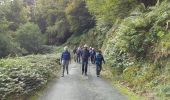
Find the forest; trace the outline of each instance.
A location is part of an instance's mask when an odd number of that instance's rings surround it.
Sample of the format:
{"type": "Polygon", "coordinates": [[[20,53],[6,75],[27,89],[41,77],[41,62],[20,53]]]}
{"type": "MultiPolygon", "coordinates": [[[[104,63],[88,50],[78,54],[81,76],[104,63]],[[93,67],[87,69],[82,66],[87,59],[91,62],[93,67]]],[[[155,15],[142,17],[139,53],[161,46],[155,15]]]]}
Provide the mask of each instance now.
{"type": "Polygon", "coordinates": [[[50,80],[57,76],[55,71],[59,71],[59,65],[56,60],[64,45],[72,49],[77,46],[81,46],[85,44],[102,50],[106,63],[104,68],[103,77],[132,91],[136,95],[147,98],[155,98],[152,100],[168,100],[170,97],[170,26],[170,0],[0,0],[0,97],[3,100],[11,100],[11,98],[23,98],[27,97],[35,91],[45,85],[50,80]]]}

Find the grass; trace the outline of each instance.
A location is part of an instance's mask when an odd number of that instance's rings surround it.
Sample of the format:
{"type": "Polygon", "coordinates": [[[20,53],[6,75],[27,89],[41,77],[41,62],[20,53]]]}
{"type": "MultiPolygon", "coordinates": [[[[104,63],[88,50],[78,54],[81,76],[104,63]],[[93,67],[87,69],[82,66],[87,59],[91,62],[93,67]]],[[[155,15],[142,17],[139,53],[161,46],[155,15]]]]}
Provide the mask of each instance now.
{"type": "Polygon", "coordinates": [[[114,87],[123,95],[125,95],[128,99],[129,100],[146,100],[144,98],[138,95],[131,91],[125,86],[121,85],[119,81],[121,81],[119,79],[120,77],[119,76],[117,77],[113,75],[111,71],[113,70],[109,67],[107,66],[109,65],[105,65],[108,67],[104,67],[104,69],[101,74],[103,75],[101,76],[105,79],[114,87]]]}
{"type": "Polygon", "coordinates": [[[119,93],[121,93],[126,96],[127,96],[128,100],[145,100],[143,97],[139,96],[125,87],[125,86],[120,85],[120,83],[118,82],[113,82],[112,80],[112,85],[117,89],[121,92],[119,93]]]}

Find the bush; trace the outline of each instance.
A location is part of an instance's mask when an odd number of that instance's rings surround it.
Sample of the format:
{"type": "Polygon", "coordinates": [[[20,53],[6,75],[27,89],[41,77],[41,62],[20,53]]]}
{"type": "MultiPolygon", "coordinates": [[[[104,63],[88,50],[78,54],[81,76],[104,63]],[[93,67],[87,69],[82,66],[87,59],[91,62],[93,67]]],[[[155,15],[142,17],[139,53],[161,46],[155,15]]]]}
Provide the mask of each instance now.
{"type": "Polygon", "coordinates": [[[7,32],[5,33],[0,33],[0,58],[3,57],[10,55],[14,55],[13,56],[21,54],[22,51],[18,44],[17,42],[16,44],[15,40],[14,42],[8,33],[7,32]]]}
{"type": "Polygon", "coordinates": [[[9,58],[0,60],[0,67],[1,65],[0,74],[0,96],[1,100],[8,99],[6,98],[11,98],[11,96],[13,96],[15,97],[11,99],[13,99],[18,96],[27,95],[44,85],[48,82],[48,80],[52,78],[52,77],[56,77],[57,73],[57,72],[59,69],[56,59],[57,59],[55,55],[35,55],[37,56],[29,55],[31,56],[21,57],[17,57],[14,59],[9,58]]]}
{"type": "Polygon", "coordinates": [[[17,30],[16,34],[17,32],[16,38],[17,40],[20,44],[21,48],[23,48],[27,51],[29,52],[27,53],[39,53],[39,49],[40,50],[42,45],[45,43],[45,39],[41,33],[38,26],[32,23],[27,23],[23,25],[17,30]]]}

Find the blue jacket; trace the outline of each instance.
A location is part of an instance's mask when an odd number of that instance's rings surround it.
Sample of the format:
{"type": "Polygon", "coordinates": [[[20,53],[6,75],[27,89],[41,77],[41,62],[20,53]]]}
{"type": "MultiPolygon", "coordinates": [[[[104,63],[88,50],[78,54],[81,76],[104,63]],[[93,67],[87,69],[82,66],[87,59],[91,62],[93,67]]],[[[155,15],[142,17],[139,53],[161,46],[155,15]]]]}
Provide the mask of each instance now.
{"type": "Polygon", "coordinates": [[[64,51],[61,56],[61,60],[70,60],[71,58],[70,53],[68,51],[64,51]]]}

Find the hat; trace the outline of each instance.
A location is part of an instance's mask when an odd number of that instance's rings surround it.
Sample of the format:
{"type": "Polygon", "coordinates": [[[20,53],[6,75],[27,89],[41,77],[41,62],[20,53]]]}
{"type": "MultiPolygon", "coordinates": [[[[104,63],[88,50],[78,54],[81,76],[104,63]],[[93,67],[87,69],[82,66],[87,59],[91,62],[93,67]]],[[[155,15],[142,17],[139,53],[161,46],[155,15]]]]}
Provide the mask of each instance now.
{"type": "Polygon", "coordinates": [[[84,46],[85,48],[88,47],[86,43],[84,46]]]}
{"type": "Polygon", "coordinates": [[[65,51],[69,49],[68,48],[66,45],[64,48],[65,51]]]}

